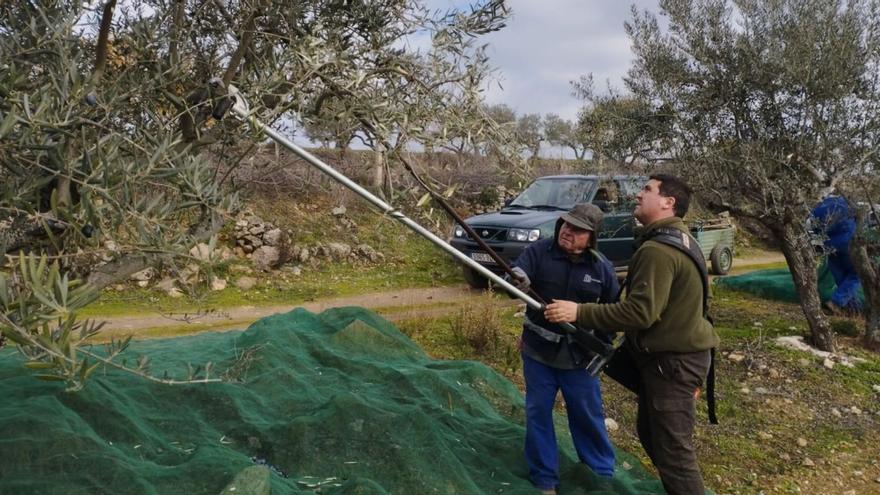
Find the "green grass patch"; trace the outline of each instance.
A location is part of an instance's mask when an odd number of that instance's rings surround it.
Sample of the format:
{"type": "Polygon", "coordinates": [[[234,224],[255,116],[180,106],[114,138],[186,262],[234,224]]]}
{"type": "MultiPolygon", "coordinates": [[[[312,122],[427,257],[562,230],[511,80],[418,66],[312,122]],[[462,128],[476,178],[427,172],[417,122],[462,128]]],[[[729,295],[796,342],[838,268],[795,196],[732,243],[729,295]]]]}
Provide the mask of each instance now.
{"type": "Polygon", "coordinates": [[[761,270],[778,269],[786,269],[789,267],[785,261],[775,262],[752,264],[735,264],[731,269],[731,274],[734,275],[739,271],[746,269],[749,271],[761,270]]]}

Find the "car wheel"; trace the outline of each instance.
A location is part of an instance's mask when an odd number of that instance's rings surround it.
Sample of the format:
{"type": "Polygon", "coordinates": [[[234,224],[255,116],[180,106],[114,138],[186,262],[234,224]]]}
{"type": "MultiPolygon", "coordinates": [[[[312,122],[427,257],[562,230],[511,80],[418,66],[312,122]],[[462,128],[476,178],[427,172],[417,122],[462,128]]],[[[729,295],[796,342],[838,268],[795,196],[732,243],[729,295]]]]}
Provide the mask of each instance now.
{"type": "Polygon", "coordinates": [[[465,279],[470,286],[475,289],[485,289],[488,287],[489,283],[488,279],[479,274],[476,270],[468,266],[463,266],[462,269],[463,275],[465,279]]]}
{"type": "Polygon", "coordinates": [[[726,275],[732,267],[733,259],[732,249],[728,246],[715,245],[710,254],[710,258],[712,273],[715,275],[726,275]]]}

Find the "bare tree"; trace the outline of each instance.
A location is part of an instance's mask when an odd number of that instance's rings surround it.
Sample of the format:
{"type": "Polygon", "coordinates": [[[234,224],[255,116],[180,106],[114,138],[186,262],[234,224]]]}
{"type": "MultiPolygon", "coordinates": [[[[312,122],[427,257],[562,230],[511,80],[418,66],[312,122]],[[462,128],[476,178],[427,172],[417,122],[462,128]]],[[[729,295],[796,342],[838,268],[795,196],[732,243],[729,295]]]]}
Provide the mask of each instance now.
{"type": "Polygon", "coordinates": [[[880,146],[880,5],[876,0],[833,1],[825,0],[762,0],[735,2],[708,0],[661,0],[661,13],[668,18],[668,28],[662,28],[653,14],[633,11],[633,20],[626,24],[636,58],[626,83],[633,95],[670,118],[670,131],[665,140],[665,147],[711,205],[759,222],[778,240],[792,273],[800,301],[811,330],[813,344],[824,350],[835,350],[835,341],[828,322],[822,313],[816,289],[816,260],[804,226],[812,205],[844,179],[869,168],[876,171],[877,150],[880,146]]]}

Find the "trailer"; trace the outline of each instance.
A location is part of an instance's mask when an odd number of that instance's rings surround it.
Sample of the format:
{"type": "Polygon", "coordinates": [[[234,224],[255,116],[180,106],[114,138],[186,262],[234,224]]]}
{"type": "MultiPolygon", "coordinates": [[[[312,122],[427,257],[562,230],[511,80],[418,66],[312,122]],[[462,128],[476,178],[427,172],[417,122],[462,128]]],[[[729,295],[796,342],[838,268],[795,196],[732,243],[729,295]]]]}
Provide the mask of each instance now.
{"type": "Polygon", "coordinates": [[[718,217],[710,220],[701,220],[692,223],[690,229],[692,234],[700,244],[701,250],[713,275],[725,275],[732,269],[734,249],[735,227],[728,214],[723,214],[718,217]]]}

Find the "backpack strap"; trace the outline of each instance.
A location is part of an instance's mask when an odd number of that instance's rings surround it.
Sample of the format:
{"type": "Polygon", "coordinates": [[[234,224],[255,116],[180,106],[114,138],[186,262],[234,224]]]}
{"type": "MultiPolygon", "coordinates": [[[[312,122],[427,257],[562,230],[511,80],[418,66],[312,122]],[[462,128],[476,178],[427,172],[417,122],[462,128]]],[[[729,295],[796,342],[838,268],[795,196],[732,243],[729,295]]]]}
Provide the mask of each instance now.
{"type": "MultiPolygon", "coordinates": [[[[710,324],[714,324],[709,312],[709,296],[710,292],[708,278],[708,272],[703,253],[697,240],[688,233],[675,228],[661,227],[650,231],[641,241],[652,240],[675,248],[684,253],[691,259],[699,271],[703,288],[703,316],[710,324]]],[[[706,390],[707,394],[708,417],[711,424],[718,424],[716,413],[715,382],[715,348],[711,348],[710,353],[710,364],[707,376],[706,390]]]]}

